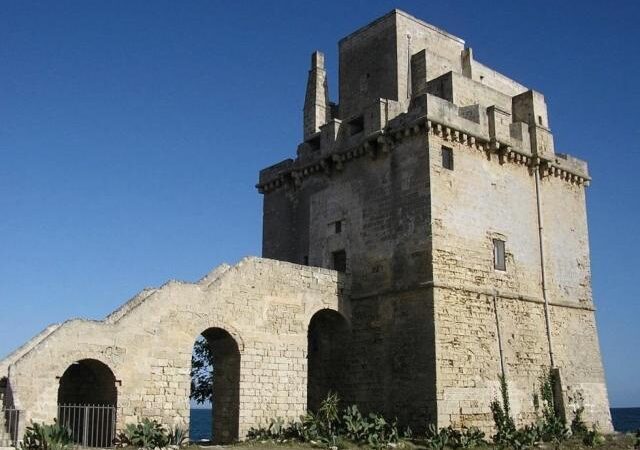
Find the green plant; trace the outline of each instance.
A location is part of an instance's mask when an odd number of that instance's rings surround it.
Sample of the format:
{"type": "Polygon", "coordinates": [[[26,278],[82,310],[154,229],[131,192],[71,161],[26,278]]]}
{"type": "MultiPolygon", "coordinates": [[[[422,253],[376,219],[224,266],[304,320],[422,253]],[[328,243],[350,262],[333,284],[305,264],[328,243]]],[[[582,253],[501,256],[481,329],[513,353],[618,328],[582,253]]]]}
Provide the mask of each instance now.
{"type": "Polygon", "coordinates": [[[354,442],[360,442],[365,441],[369,430],[371,426],[366,418],[361,413],[356,405],[353,405],[346,408],[342,417],[344,433],[346,438],[354,442]]]}
{"type": "Polygon", "coordinates": [[[392,422],[387,421],[382,415],[371,413],[369,415],[369,425],[367,433],[367,439],[366,441],[368,445],[374,448],[379,448],[384,447],[391,443],[396,443],[398,440],[397,422],[395,420],[392,422]]]}
{"type": "Polygon", "coordinates": [[[279,443],[283,443],[290,439],[333,448],[344,448],[345,440],[357,444],[364,444],[374,448],[381,448],[398,442],[399,436],[396,421],[388,421],[383,416],[372,413],[365,417],[355,405],[350,406],[342,411],[339,408],[339,398],[336,394],[330,393],[320,406],[317,413],[309,412],[297,421],[287,424],[280,418],[272,419],[266,427],[252,428],[248,433],[247,439],[257,441],[271,441],[279,443]]]}
{"type": "Polygon", "coordinates": [[[511,415],[510,401],[508,391],[508,384],[505,375],[499,375],[501,400],[495,399],[491,402],[490,406],[496,430],[496,433],[493,437],[493,442],[500,446],[507,446],[511,444],[515,435],[516,431],[515,423],[511,415]]]}
{"type": "Polygon", "coordinates": [[[170,433],[159,422],[146,418],[137,424],[127,424],[125,430],[118,434],[116,438],[116,445],[121,447],[130,446],[147,449],[153,449],[156,447],[164,447],[170,443],[170,433]]]}
{"type": "Polygon", "coordinates": [[[313,412],[307,412],[306,416],[301,417],[300,429],[298,434],[302,441],[310,442],[315,441],[319,441],[322,433],[322,426],[319,420],[313,412]]]}
{"type": "Polygon", "coordinates": [[[636,438],[635,444],[634,445],[634,449],[636,450],[640,450],[640,427],[636,432],[635,436],[636,438]]]}
{"type": "Polygon", "coordinates": [[[428,449],[433,450],[442,450],[448,445],[451,438],[449,428],[443,428],[438,430],[434,424],[429,424],[427,428],[425,441],[425,445],[428,449]]]}
{"type": "Polygon", "coordinates": [[[179,426],[175,426],[169,430],[168,439],[170,445],[180,447],[185,447],[188,443],[188,434],[187,430],[179,426]]]}
{"type": "Polygon", "coordinates": [[[68,428],[62,426],[54,420],[54,424],[32,423],[26,430],[20,447],[24,450],[65,450],[71,448],[73,444],[73,440],[71,432],[68,428]]]}
{"type": "Polygon", "coordinates": [[[553,442],[558,443],[570,438],[570,432],[564,420],[557,412],[553,390],[557,380],[555,379],[556,375],[552,369],[540,376],[540,395],[542,399],[542,422],[541,439],[545,442],[553,442]]]}
{"type": "Polygon", "coordinates": [[[584,421],[582,416],[584,411],[584,406],[579,406],[574,413],[574,417],[570,425],[570,428],[573,436],[581,436],[586,434],[589,430],[584,421]]]}
{"type": "Polygon", "coordinates": [[[326,437],[333,438],[337,436],[337,430],[336,430],[339,420],[339,405],[340,401],[338,395],[332,392],[329,392],[326,398],[322,401],[317,413],[316,416],[320,421],[321,425],[326,433],[326,437]]]}
{"type": "Polygon", "coordinates": [[[527,425],[517,430],[512,437],[511,445],[514,449],[519,450],[530,448],[534,446],[539,442],[541,438],[542,428],[542,422],[538,422],[534,424],[527,425]]]}
{"type": "Polygon", "coordinates": [[[274,419],[271,419],[267,427],[256,428],[251,428],[248,433],[248,438],[250,439],[264,441],[268,440],[277,442],[281,442],[285,441],[288,435],[292,434],[298,428],[292,423],[288,428],[283,418],[278,417],[274,419]]]}
{"type": "Polygon", "coordinates": [[[582,442],[585,446],[589,447],[593,447],[601,445],[605,442],[605,438],[597,429],[595,425],[594,425],[591,430],[587,430],[582,436],[582,442]]]}
{"type": "Polygon", "coordinates": [[[214,360],[213,350],[204,336],[200,335],[195,342],[192,355],[191,371],[190,375],[191,381],[190,398],[200,404],[202,404],[212,400],[213,396],[214,360]]]}
{"type": "Polygon", "coordinates": [[[465,428],[464,427],[460,430],[456,430],[449,426],[448,430],[450,441],[451,441],[450,446],[455,448],[466,449],[477,447],[485,443],[485,433],[475,427],[465,428]]]}

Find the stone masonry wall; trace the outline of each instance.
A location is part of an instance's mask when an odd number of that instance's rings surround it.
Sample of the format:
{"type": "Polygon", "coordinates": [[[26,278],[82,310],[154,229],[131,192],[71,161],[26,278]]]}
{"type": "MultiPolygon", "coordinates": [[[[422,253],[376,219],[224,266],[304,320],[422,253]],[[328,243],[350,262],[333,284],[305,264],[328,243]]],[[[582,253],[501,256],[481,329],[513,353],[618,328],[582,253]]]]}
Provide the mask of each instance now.
{"type": "MultiPolygon", "coordinates": [[[[436,331],[438,422],[440,426],[478,424],[490,429],[491,423],[489,404],[498,394],[498,377],[501,372],[498,332],[499,327],[505,368],[515,415],[520,424],[534,419],[532,395],[542,373],[550,367],[550,362],[543,303],[534,176],[526,166],[509,163],[500,164],[497,156],[446,140],[431,134],[429,140],[433,222],[434,292],[436,331]],[[506,240],[506,272],[498,271],[493,268],[493,238],[506,240]],[[441,146],[453,148],[454,171],[442,168],[441,146]]],[[[590,274],[584,198],[584,188],[556,178],[541,179],[545,262],[552,329],[552,340],[556,364],[560,370],[568,420],[579,403],[574,398],[582,397],[587,420],[598,422],[600,429],[611,430],[611,424],[595,326],[590,287],[590,274]]]]}
{"type": "Polygon", "coordinates": [[[428,154],[426,150],[426,137],[422,135],[407,138],[393,147],[389,153],[378,153],[374,159],[366,153],[354,154],[354,160],[340,171],[336,168],[325,174],[307,179],[298,187],[291,186],[265,194],[265,204],[263,257],[285,257],[290,260],[301,261],[307,260],[310,265],[332,267],[332,253],[344,249],[348,258],[346,270],[352,308],[351,332],[345,345],[349,347],[349,356],[342,370],[346,374],[342,388],[338,390],[345,403],[357,403],[363,410],[382,412],[420,431],[435,417],[435,371],[433,326],[433,302],[431,292],[422,285],[430,279],[429,201],[428,154]],[[297,230],[285,237],[279,229],[297,230]],[[341,222],[340,233],[334,228],[337,221],[341,222]]]}
{"type": "Polygon", "coordinates": [[[336,272],[325,269],[305,267],[270,260],[247,258],[234,267],[194,284],[169,282],[122,315],[105,322],[75,320],[67,322],[9,367],[9,382],[13,389],[16,406],[26,412],[25,424],[30,420],[50,422],[56,415],[59,378],[73,362],[84,359],[96,359],[109,366],[115,376],[118,393],[118,428],[146,417],[168,424],[188,427],[191,355],[196,336],[211,328],[219,328],[228,332],[236,342],[240,353],[239,403],[239,436],[243,437],[251,426],[256,426],[274,417],[296,418],[306,411],[307,369],[307,328],[312,315],[327,307],[349,316],[340,299],[341,283],[336,272]]]}

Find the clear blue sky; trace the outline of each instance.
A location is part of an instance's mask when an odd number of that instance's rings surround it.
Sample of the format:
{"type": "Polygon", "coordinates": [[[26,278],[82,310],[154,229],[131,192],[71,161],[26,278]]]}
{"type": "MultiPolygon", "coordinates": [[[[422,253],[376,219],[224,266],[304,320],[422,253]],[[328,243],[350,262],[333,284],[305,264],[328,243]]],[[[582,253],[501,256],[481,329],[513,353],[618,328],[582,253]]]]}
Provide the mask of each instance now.
{"type": "Polygon", "coordinates": [[[73,317],[101,318],[145,286],[156,286],[171,278],[195,280],[222,262],[235,262],[243,256],[261,254],[261,196],[254,190],[258,169],[293,155],[301,136],[301,111],[310,52],[317,48],[326,52],[333,99],[337,99],[337,40],[396,6],[464,38],[478,60],[545,94],[557,149],[588,160],[594,181],[588,192],[594,295],[612,406],[640,406],[640,297],[639,176],[640,164],[639,87],[640,2],[477,1],[267,1],[243,2],[197,1],[4,1],[0,1],[0,358],[50,323],[73,317]]]}

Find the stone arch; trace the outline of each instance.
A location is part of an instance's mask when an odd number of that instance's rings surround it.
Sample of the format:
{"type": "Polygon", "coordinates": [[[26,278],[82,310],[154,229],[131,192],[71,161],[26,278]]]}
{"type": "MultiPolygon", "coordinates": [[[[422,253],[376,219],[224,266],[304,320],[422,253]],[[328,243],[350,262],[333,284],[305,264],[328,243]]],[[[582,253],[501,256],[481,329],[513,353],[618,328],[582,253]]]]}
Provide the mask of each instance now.
{"type": "Polygon", "coordinates": [[[346,389],[345,367],[347,362],[347,352],[349,345],[350,327],[346,318],[336,310],[324,308],[317,311],[310,319],[307,336],[308,377],[307,382],[307,408],[312,411],[317,411],[321,402],[330,391],[343,396],[346,389]]]}
{"type": "Polygon", "coordinates": [[[114,426],[116,422],[116,412],[118,394],[115,375],[109,366],[96,359],[82,359],[71,363],[60,377],[58,391],[58,422],[69,428],[71,431],[75,442],[89,447],[103,447],[110,446],[114,438],[114,426]]]}
{"type": "Polygon", "coordinates": [[[218,327],[209,327],[200,334],[208,347],[213,360],[211,369],[213,377],[211,389],[212,399],[211,419],[212,425],[212,442],[219,444],[233,442],[239,438],[240,403],[240,372],[242,341],[238,342],[236,337],[224,328],[218,327]]]}
{"type": "Polygon", "coordinates": [[[199,330],[206,330],[199,334],[202,335],[205,331],[215,329],[220,329],[226,332],[235,342],[235,344],[241,354],[244,350],[245,346],[245,342],[243,337],[239,330],[233,325],[229,323],[218,320],[209,320],[194,329],[192,328],[191,330],[196,332],[199,330]]]}

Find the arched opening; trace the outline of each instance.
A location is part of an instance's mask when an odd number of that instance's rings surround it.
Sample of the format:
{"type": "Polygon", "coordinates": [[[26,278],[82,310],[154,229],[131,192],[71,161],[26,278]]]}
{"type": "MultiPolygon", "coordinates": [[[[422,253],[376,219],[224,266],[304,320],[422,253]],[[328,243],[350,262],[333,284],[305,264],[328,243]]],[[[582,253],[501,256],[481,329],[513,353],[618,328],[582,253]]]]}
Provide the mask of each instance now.
{"type": "Polygon", "coordinates": [[[73,363],[66,370],[60,379],[58,394],[58,422],[71,430],[75,442],[86,447],[107,447],[111,445],[115,436],[117,397],[116,379],[110,368],[102,362],[92,359],[84,359],[73,363]]]}
{"type": "Polygon", "coordinates": [[[191,379],[191,400],[200,407],[191,410],[190,435],[193,440],[208,440],[217,444],[223,444],[235,441],[239,438],[240,382],[240,352],[236,340],[226,331],[220,328],[209,328],[198,337],[193,348],[191,379]],[[205,409],[210,406],[210,412],[205,409]]]}
{"type": "Polygon", "coordinates": [[[308,410],[317,411],[322,401],[329,392],[334,392],[344,398],[345,390],[345,365],[347,361],[347,353],[349,334],[349,327],[345,318],[338,312],[328,309],[323,309],[315,314],[311,319],[308,330],[308,373],[307,400],[308,410]]]}

